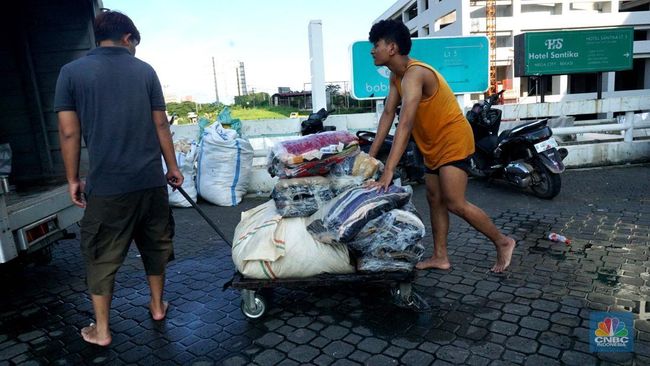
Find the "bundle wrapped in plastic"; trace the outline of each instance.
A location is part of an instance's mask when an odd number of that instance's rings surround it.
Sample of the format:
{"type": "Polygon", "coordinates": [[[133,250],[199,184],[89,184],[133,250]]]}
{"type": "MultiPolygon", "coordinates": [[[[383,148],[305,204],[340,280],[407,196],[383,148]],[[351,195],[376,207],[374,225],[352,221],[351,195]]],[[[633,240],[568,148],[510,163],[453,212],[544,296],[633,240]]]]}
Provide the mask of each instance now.
{"type": "Polygon", "coordinates": [[[425,227],[421,220],[416,213],[399,209],[394,209],[368,222],[358,234],[355,240],[348,243],[349,247],[359,254],[357,265],[357,270],[366,272],[389,271],[410,271],[421,258],[424,252],[424,247],[420,242],[425,234],[425,227]]]}
{"type": "Polygon", "coordinates": [[[330,177],[332,191],[337,195],[351,188],[361,186],[363,182],[369,179],[378,179],[380,171],[383,171],[383,163],[380,161],[370,156],[364,152],[360,152],[359,154],[348,157],[340,163],[332,167],[329,177],[330,177]]]}
{"type": "Polygon", "coordinates": [[[271,194],[276,206],[278,213],[283,217],[304,217],[309,216],[315,212],[327,202],[335,196],[330,188],[330,183],[329,179],[319,176],[315,177],[310,177],[287,179],[282,179],[277,182],[271,194]]]}
{"type": "Polygon", "coordinates": [[[377,258],[370,255],[366,255],[357,258],[356,268],[358,272],[409,272],[413,270],[414,264],[407,261],[377,258]]]}
{"type": "Polygon", "coordinates": [[[272,154],[285,164],[295,164],[300,163],[306,160],[321,159],[323,155],[334,154],[353,144],[358,144],[358,138],[347,131],[330,131],[306,136],[299,139],[284,141],[274,145],[272,150],[272,154]]]}
{"type": "Polygon", "coordinates": [[[270,200],[264,204],[242,213],[240,222],[235,231],[232,250],[232,259],[238,271],[247,278],[264,279],[291,278],[309,277],[323,273],[342,274],[354,272],[354,267],[350,263],[349,252],[347,246],[342,244],[336,245],[322,244],[313,239],[306,230],[305,218],[282,218],[276,210],[274,202],[270,200]]]}
{"type": "Polygon", "coordinates": [[[332,168],[330,174],[336,176],[346,176],[344,175],[361,176],[365,180],[376,177],[381,170],[383,170],[383,163],[364,152],[360,152],[358,155],[352,156],[347,158],[332,168]]]}
{"type": "Polygon", "coordinates": [[[268,171],[272,177],[278,176],[282,179],[322,175],[327,174],[334,165],[342,162],[345,158],[358,154],[359,150],[357,137],[346,131],[330,131],[306,136],[299,139],[283,141],[274,145],[268,159],[268,171]]]}
{"type": "Polygon", "coordinates": [[[318,212],[312,217],[313,221],[308,227],[309,232],[319,241],[327,243],[347,243],[353,240],[365,225],[370,221],[393,209],[402,207],[410,200],[411,192],[402,187],[393,185],[387,191],[381,192],[375,188],[357,187],[349,190],[334,199],[321,210],[326,210],[324,215],[321,211],[322,219],[317,216],[318,212]]]}

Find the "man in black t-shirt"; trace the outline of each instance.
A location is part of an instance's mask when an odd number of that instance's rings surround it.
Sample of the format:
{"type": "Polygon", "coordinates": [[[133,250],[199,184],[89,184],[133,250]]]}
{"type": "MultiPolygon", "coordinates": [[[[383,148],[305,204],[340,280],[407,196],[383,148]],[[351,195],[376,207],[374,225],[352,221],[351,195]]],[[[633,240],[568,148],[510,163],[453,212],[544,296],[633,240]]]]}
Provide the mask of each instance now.
{"type": "Polygon", "coordinates": [[[136,47],[140,41],[140,34],[130,18],[118,12],[104,11],[96,17],[94,25],[95,39],[99,47],[92,50],[87,55],[64,66],[61,70],[56,87],[54,107],[58,114],[60,142],[71,198],[74,204],[86,209],[81,224],[81,248],[86,264],[87,282],[95,313],[96,323],[82,329],[81,335],[87,342],[103,346],[109,345],[112,339],[109,327],[109,314],[116,272],[124,261],[131,241],[135,240],[143,261],[151,293],[149,308],[153,320],[162,320],[166,315],[168,304],[163,298],[166,265],[174,256],[172,244],[173,220],[168,203],[166,184],[178,187],[183,183],[183,177],[177,166],[160,83],[154,70],[150,65],[134,57],[136,47]],[[79,176],[81,135],[85,140],[88,152],[89,171],[84,183],[79,176]],[[162,152],[168,173],[164,175],[160,157],[162,152]]]}

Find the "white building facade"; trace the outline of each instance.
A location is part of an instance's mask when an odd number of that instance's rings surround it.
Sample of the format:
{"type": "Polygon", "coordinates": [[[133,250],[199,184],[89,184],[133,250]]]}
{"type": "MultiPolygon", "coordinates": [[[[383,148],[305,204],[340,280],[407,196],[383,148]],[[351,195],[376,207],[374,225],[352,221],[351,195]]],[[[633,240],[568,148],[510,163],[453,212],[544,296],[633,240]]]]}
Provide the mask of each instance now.
{"type": "MultiPolygon", "coordinates": [[[[650,97],[650,0],[615,0],[593,1],[567,0],[496,0],[496,49],[497,81],[500,89],[506,89],[504,96],[507,102],[522,103],[539,101],[538,97],[542,91],[532,77],[514,77],[514,36],[522,33],[542,31],[573,30],[627,26],[634,28],[633,69],[628,71],[608,72],[602,75],[602,97],[619,97],[645,95],[650,97]]],[[[398,0],[374,22],[385,19],[398,19],[403,21],[409,29],[412,37],[428,37],[486,35],[486,0],[398,0]]],[[[547,101],[595,98],[597,89],[597,73],[547,76],[544,94],[547,101]]],[[[471,99],[479,99],[478,95],[471,99]]]]}

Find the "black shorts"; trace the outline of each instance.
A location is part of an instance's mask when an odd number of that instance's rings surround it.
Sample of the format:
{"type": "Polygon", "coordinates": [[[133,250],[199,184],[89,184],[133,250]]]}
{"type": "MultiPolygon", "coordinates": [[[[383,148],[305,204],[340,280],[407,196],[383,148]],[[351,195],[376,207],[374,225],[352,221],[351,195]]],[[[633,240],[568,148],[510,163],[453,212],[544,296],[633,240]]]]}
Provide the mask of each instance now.
{"type": "Polygon", "coordinates": [[[454,161],[446,163],[434,170],[430,169],[427,167],[425,167],[425,174],[428,174],[439,175],[439,171],[441,167],[448,166],[453,166],[458,168],[462,170],[467,174],[470,175],[471,160],[471,156],[461,160],[454,161]]]}
{"type": "Polygon", "coordinates": [[[116,272],[125,260],[132,239],[136,243],[147,275],[164,275],[166,264],[174,258],[172,239],[174,232],[174,222],[168,202],[168,196],[166,186],[109,196],[88,196],[84,215],[80,223],[81,229],[81,248],[86,264],[87,282],[90,293],[96,295],[112,295],[116,272]]]}

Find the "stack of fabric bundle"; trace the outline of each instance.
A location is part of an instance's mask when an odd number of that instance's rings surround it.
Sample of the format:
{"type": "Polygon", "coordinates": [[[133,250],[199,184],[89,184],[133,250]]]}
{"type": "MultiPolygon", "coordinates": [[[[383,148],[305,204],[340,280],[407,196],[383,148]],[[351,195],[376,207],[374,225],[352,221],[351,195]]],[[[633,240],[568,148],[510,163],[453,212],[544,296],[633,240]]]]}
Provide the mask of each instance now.
{"type": "Polygon", "coordinates": [[[410,189],[393,185],[385,192],[363,187],[355,187],[338,196],[312,216],[312,220],[307,229],[317,241],[336,245],[342,243],[347,244],[357,259],[357,270],[364,272],[393,271],[410,271],[423,255],[424,249],[420,242],[425,233],[423,224],[410,200],[412,193],[410,189]]]}
{"type": "Polygon", "coordinates": [[[363,187],[365,180],[378,178],[384,166],[379,161],[359,151],[358,142],[355,136],[345,131],[336,131],[311,135],[295,140],[285,141],[275,145],[269,157],[268,170],[271,175],[280,177],[271,195],[273,200],[243,213],[233,241],[233,262],[245,277],[270,279],[307,277],[322,273],[344,274],[356,271],[350,253],[354,254],[357,271],[371,272],[411,270],[422,254],[424,248],[418,243],[424,234],[424,226],[410,204],[411,190],[393,185],[386,193],[363,187]]]}

